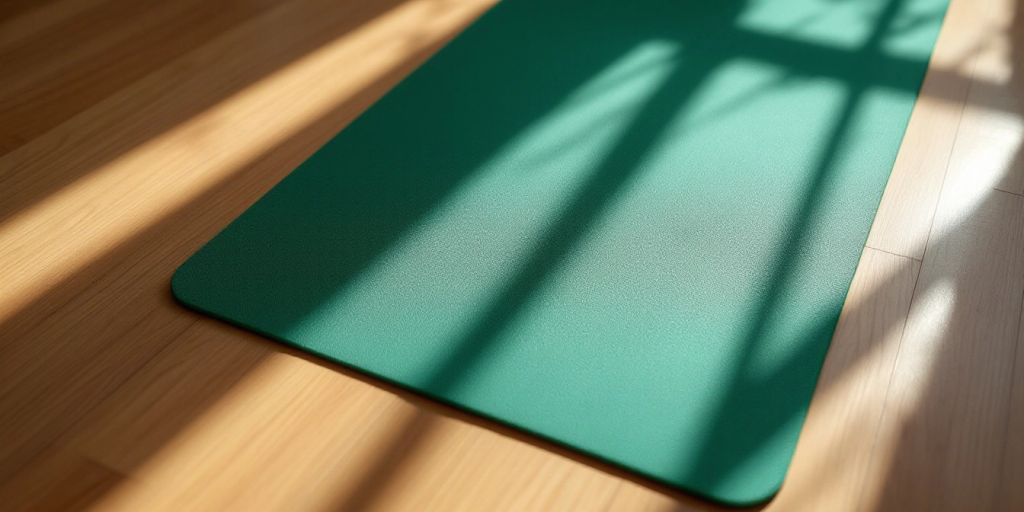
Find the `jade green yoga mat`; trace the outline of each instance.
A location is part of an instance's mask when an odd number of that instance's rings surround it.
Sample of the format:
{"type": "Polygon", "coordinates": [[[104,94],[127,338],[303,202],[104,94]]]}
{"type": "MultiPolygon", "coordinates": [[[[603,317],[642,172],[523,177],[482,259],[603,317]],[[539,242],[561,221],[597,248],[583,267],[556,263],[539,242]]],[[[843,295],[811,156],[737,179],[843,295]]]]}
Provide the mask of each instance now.
{"type": "Polygon", "coordinates": [[[506,0],[483,17],[320,150],[183,265],[172,279],[175,296],[193,308],[693,493],[730,504],[749,504],[771,497],[783,479],[848,287],[907,123],[946,6],[944,0],[614,0],[506,0]]]}

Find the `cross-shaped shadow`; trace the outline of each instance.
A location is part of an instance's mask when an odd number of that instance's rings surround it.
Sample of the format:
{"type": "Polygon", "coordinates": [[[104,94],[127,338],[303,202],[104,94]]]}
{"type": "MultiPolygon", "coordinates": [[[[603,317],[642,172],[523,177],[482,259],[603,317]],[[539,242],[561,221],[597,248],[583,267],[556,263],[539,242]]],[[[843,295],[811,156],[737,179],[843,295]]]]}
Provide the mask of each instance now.
{"type": "MultiPolygon", "coordinates": [[[[238,222],[242,226],[276,222],[293,226],[315,220],[261,249],[267,252],[285,249],[315,239],[324,245],[289,255],[290,268],[262,269],[279,273],[277,279],[309,281],[308,269],[318,269],[313,289],[297,287],[251,309],[242,323],[272,334],[286,332],[300,324],[325,301],[345,296],[347,287],[471,179],[478,168],[534,122],[556,108],[593,75],[648,41],[666,41],[677,48],[666,74],[654,91],[624,116],[620,135],[578,183],[487,303],[451,345],[454,349],[414,387],[443,398],[466,384],[465,376],[489,358],[503,333],[642,171],[642,162],[720,69],[739,59],[761,62],[784,70],[786,79],[825,79],[841,82],[845,89],[809,178],[776,250],[752,313],[741,333],[730,379],[696,445],[703,447],[678,476],[698,488],[715,489],[765,441],[806,411],[790,406],[762,407],[763,400],[816,376],[841,305],[840,296],[818,323],[807,327],[786,360],[766,377],[753,372],[760,344],[771,335],[811,239],[811,226],[826,204],[821,203],[866,97],[874,89],[890,89],[902,94],[915,94],[927,64],[926,59],[901,56],[886,50],[887,39],[942,13],[927,13],[909,21],[901,16],[905,1],[889,0],[865,11],[870,27],[854,45],[818,44],[746,27],[742,18],[755,4],[739,0],[711,3],[648,0],[638,3],[564,1],[559,3],[519,0],[500,5],[462,36],[474,45],[455,43],[428,66],[433,84],[425,89],[415,74],[316,156],[314,162],[358,151],[374,153],[373,168],[338,174],[328,166],[312,167],[284,181],[269,197],[321,179],[323,197],[308,197],[308,209],[285,212],[259,207],[238,222]],[[429,162],[429,171],[410,179],[407,163],[411,160],[429,162]],[[318,233],[319,225],[333,226],[351,224],[351,233],[318,233]],[[530,21],[530,35],[523,34],[524,23],[490,23],[499,16],[530,21]],[[493,69],[467,80],[461,67],[493,69]],[[457,155],[436,148],[451,148],[454,136],[459,138],[457,155]],[[410,147],[389,147],[391,140],[410,141],[410,147]],[[396,126],[391,122],[405,112],[409,122],[396,126]],[[575,37],[593,30],[601,37],[575,37]],[[876,72],[864,76],[865,65],[873,66],[876,72]],[[567,18],[574,30],[562,30],[567,18]],[[514,39],[517,51],[506,51],[514,39]]],[[[360,509],[373,500],[375,486],[367,482],[342,508],[360,509]]],[[[246,296],[259,293],[245,288],[251,268],[241,268],[224,278],[246,296]]],[[[384,457],[384,467],[367,471],[368,479],[379,479],[400,457],[384,457]]],[[[205,249],[207,257],[223,257],[216,241],[205,249]]],[[[787,404],[807,404],[811,390],[802,400],[786,399],[787,404]]]]}

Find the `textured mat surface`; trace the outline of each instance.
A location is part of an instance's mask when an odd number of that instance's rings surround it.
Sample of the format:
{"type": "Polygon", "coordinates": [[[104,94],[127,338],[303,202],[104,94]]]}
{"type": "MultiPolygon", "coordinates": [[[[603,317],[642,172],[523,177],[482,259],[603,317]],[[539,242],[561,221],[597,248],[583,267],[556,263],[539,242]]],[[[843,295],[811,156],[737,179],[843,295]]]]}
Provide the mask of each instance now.
{"type": "Polygon", "coordinates": [[[300,348],[520,428],[691,492],[734,505],[768,499],[781,484],[852,276],[902,137],[946,7],[945,0],[776,0],[707,2],[692,0],[507,0],[492,10],[320,150],[182,266],[173,279],[174,294],[185,304],[300,348]]]}

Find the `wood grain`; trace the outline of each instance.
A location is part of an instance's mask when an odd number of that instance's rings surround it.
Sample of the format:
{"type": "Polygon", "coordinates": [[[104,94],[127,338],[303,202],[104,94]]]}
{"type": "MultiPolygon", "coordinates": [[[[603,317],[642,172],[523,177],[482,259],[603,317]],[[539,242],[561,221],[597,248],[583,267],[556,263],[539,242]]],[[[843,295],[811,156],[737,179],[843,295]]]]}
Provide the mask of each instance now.
{"type": "Polygon", "coordinates": [[[1024,431],[1024,350],[1020,349],[1024,341],[1024,329],[1021,329],[1017,347],[1009,405],[1009,418],[1006,429],[1007,434],[1005,450],[1002,455],[1001,468],[1002,472],[996,497],[996,508],[1000,510],[1024,510],[1024,486],[1018,484],[1024,481],[1024,435],[1018,434],[1024,431]]]}
{"type": "MultiPolygon", "coordinates": [[[[888,510],[992,510],[1001,479],[1002,456],[1009,436],[1022,434],[1008,431],[1010,397],[1024,286],[1024,197],[990,189],[982,203],[973,206],[971,215],[956,215],[941,206],[939,224],[953,223],[942,230],[942,238],[929,243],[890,389],[867,490],[870,507],[888,510]]],[[[962,202],[961,190],[950,189],[943,201],[962,202]]]]}
{"type": "Polygon", "coordinates": [[[778,510],[858,510],[861,488],[868,476],[872,451],[889,384],[918,276],[919,263],[913,259],[867,248],[863,255],[833,338],[832,346],[820,377],[817,392],[808,414],[784,488],[773,504],[778,510]]]}
{"type": "Polygon", "coordinates": [[[974,2],[952,1],[950,6],[905,136],[869,236],[868,246],[920,260],[923,256],[936,206],[946,173],[947,163],[957,136],[965,102],[971,83],[969,78],[975,67],[977,46],[984,36],[981,11],[974,2]]]}
{"type": "MultiPolygon", "coordinates": [[[[1013,452],[1024,431],[1012,428],[1016,420],[1012,395],[1021,328],[1020,319],[1024,289],[1024,197],[999,189],[1016,187],[1022,132],[1006,121],[1017,115],[1014,110],[999,110],[994,107],[1006,103],[1012,92],[1006,88],[1020,82],[1009,60],[992,59],[991,49],[981,50],[974,77],[939,201],[886,403],[864,498],[867,508],[890,510],[1016,510],[1021,504],[1012,494],[1021,481],[1013,473],[1020,463],[1013,452]]],[[[999,35],[1001,30],[1021,27],[1015,18],[988,14],[987,23],[994,40],[1020,38],[1019,32],[999,35]]],[[[1011,4],[997,0],[995,12],[1008,13],[1011,4]]]]}
{"type": "MultiPolygon", "coordinates": [[[[168,278],[179,263],[491,4],[494,0],[289,0],[194,1],[55,0],[5,3],[0,9],[0,62],[7,78],[0,85],[0,437],[0,502],[5,510],[280,510],[709,510],[715,507],[536,439],[430,402],[177,307],[168,293],[168,278]]],[[[1024,186],[1021,12],[1015,0],[954,0],[841,318],[786,483],[768,510],[1024,510],[1024,333],[1024,186]]]]}

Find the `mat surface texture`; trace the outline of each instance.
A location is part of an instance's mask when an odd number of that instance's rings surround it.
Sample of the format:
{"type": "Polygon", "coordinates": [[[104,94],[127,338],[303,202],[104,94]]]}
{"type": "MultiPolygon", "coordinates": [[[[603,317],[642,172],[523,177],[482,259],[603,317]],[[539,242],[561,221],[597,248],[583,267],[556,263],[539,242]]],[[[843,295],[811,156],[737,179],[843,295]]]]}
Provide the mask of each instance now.
{"type": "Polygon", "coordinates": [[[783,480],[849,285],[899,146],[946,8],[945,0],[637,0],[507,0],[495,7],[339,134],[185,263],[173,277],[173,293],[186,305],[312,353],[545,438],[691,493],[736,506],[769,499],[783,480]]]}

